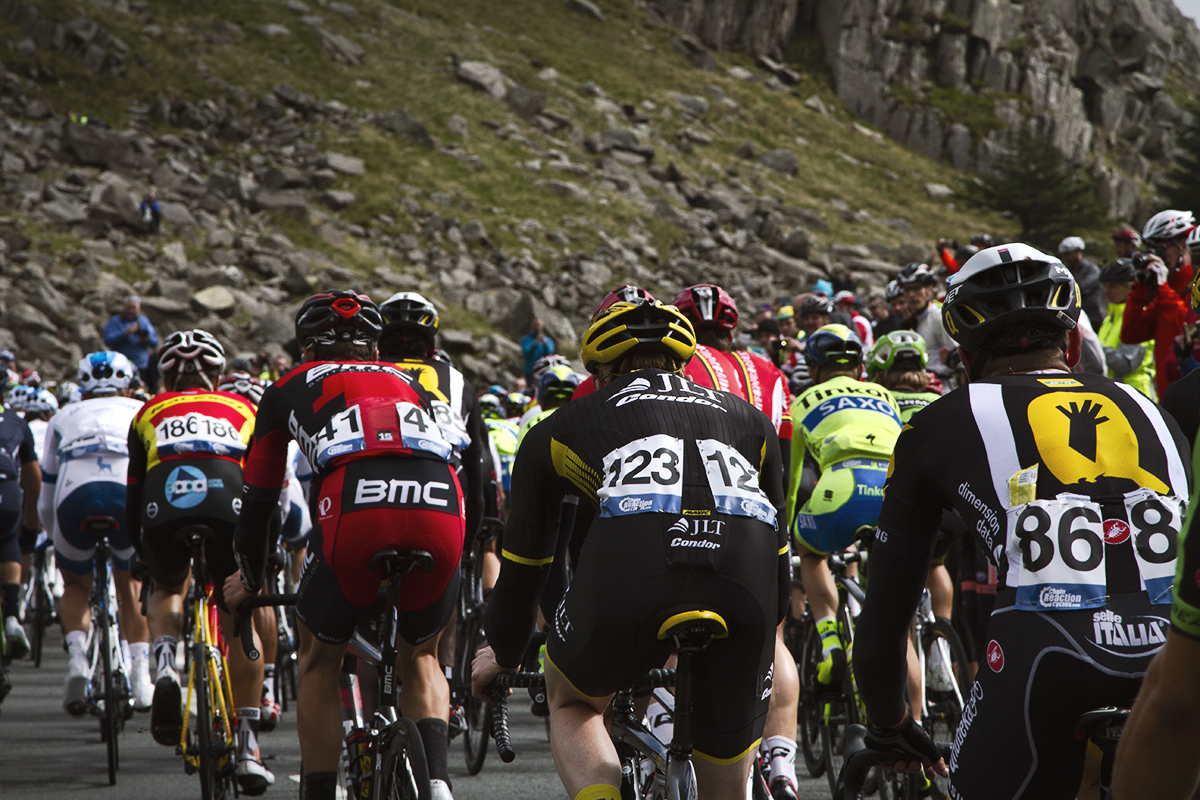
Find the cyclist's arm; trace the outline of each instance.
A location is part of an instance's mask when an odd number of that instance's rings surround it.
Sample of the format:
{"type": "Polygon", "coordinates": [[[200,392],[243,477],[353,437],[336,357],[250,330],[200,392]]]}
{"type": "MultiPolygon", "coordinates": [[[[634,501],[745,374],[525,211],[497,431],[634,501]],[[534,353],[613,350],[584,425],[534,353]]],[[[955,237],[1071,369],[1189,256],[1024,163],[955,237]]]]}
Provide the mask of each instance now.
{"type": "Polygon", "coordinates": [[[887,728],[901,723],[907,710],[903,695],[907,674],[906,657],[909,626],[924,587],[931,559],[933,545],[942,518],[942,506],[934,483],[925,476],[925,465],[937,466],[936,446],[918,447],[920,429],[910,427],[903,432],[897,442],[879,521],[880,532],[870,552],[870,587],[856,628],[855,649],[855,674],[868,717],[876,727],[887,728]]]}
{"type": "Polygon", "coordinates": [[[137,417],[129,428],[127,446],[129,457],[127,472],[125,513],[124,521],[129,539],[135,550],[141,555],[141,495],[147,467],[147,455],[144,444],[137,432],[137,417]]]}
{"type": "MultiPolygon", "coordinates": [[[[789,478],[787,486],[786,505],[786,514],[783,527],[785,531],[790,529],[790,525],[798,510],[797,499],[807,449],[803,429],[794,423],[789,450],[781,450],[781,454],[790,452],[789,465],[789,478]]],[[[793,412],[793,417],[797,416],[793,412]]]]}
{"type": "Polygon", "coordinates": [[[1114,800],[1152,797],[1164,800],[1185,800],[1190,797],[1200,778],[1200,641],[1170,630],[1164,647],[1150,665],[1124,730],[1117,754],[1112,783],[1114,800]]]}
{"type": "Polygon", "coordinates": [[[46,428],[43,455],[41,462],[42,482],[37,506],[40,519],[50,537],[53,538],[56,532],[56,519],[54,501],[58,468],[58,437],[54,420],[52,418],[46,428]]]}
{"type": "Polygon", "coordinates": [[[512,509],[504,532],[500,574],[488,604],[485,623],[488,640],[494,651],[497,663],[507,668],[520,665],[535,619],[538,599],[554,559],[557,538],[556,523],[563,493],[551,459],[550,447],[553,424],[541,424],[532,429],[519,449],[512,470],[512,509]]]}
{"type": "Polygon", "coordinates": [[[22,527],[27,530],[36,531],[40,528],[38,508],[41,485],[41,471],[34,442],[33,434],[27,423],[22,422],[22,440],[18,448],[17,456],[21,465],[20,484],[23,493],[22,502],[22,527]]]}
{"type": "Polygon", "coordinates": [[[288,431],[284,398],[277,386],[270,386],[265,392],[256,417],[255,430],[244,463],[242,505],[235,531],[234,547],[243,585],[248,592],[257,592],[263,584],[271,540],[270,533],[272,517],[278,513],[278,499],[286,477],[287,449],[291,436],[288,431]]]}

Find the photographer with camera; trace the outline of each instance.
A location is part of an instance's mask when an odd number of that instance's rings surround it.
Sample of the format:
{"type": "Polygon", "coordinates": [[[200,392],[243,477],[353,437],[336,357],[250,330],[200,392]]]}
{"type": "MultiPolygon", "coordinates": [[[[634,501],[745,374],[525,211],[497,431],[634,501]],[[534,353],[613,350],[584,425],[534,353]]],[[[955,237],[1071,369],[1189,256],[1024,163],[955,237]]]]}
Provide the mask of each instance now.
{"type": "Polygon", "coordinates": [[[159,381],[156,364],[150,364],[150,354],[157,350],[159,342],[157,334],[151,321],[141,313],[140,298],[131,294],[124,301],[122,311],[110,318],[104,328],[103,337],[106,348],[123,354],[136,367],[151,393],[157,393],[159,381]]]}
{"type": "Polygon", "coordinates": [[[1184,332],[1184,324],[1189,313],[1188,288],[1193,276],[1191,256],[1186,245],[1187,236],[1197,227],[1191,211],[1167,210],[1154,215],[1145,225],[1142,236],[1146,250],[1133,256],[1136,283],[1128,296],[1120,337],[1122,342],[1133,345],[1154,340],[1155,380],[1158,396],[1163,397],[1168,386],[1181,377],[1174,346],[1175,338],[1184,332]]]}

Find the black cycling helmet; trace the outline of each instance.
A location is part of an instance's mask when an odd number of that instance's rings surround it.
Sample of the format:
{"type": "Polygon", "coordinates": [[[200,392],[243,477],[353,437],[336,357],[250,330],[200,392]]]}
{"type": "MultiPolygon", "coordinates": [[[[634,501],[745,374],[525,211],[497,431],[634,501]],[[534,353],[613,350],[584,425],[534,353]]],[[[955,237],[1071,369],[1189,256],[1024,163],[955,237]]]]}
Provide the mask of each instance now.
{"type": "Polygon", "coordinates": [[[831,365],[850,368],[863,362],[863,345],[856,332],[843,325],[831,324],[819,328],[806,339],[804,357],[810,373],[820,367],[831,365]]]}
{"type": "Polygon", "coordinates": [[[1070,273],[1058,258],[1043,253],[1027,245],[1015,243],[989,248],[972,257],[947,283],[948,290],[943,307],[943,324],[947,333],[965,349],[987,354],[1009,354],[1060,343],[1064,333],[1076,329],[1081,309],[1078,289],[1070,273]]]}
{"type": "Polygon", "coordinates": [[[1134,283],[1136,276],[1136,272],[1132,258],[1119,258],[1100,269],[1099,280],[1103,283],[1134,283]]]}
{"type": "Polygon", "coordinates": [[[420,294],[412,292],[398,292],[390,297],[379,307],[390,336],[394,330],[403,330],[408,334],[408,338],[419,338],[432,339],[439,329],[439,315],[432,303],[420,294]]]}
{"type": "Polygon", "coordinates": [[[340,342],[349,342],[362,345],[372,345],[377,342],[383,328],[383,319],[376,304],[366,295],[345,291],[328,291],[311,296],[303,303],[295,318],[296,338],[303,348],[313,345],[330,345],[340,342]]]}
{"type": "Polygon", "coordinates": [[[958,247],[954,254],[955,261],[961,266],[963,264],[980,251],[981,248],[973,244],[958,247]]]}
{"type": "Polygon", "coordinates": [[[974,246],[978,249],[986,249],[995,246],[995,240],[990,234],[984,233],[977,233],[971,237],[970,244],[974,246]]]}
{"type": "Polygon", "coordinates": [[[903,290],[897,280],[892,280],[886,285],[884,295],[886,301],[890,303],[893,301],[898,299],[903,296],[903,290]]]}
{"type": "Polygon", "coordinates": [[[794,314],[799,317],[809,314],[819,314],[827,316],[831,314],[833,310],[832,302],[826,297],[819,295],[810,295],[803,300],[798,307],[794,309],[794,314]]]}
{"type": "Polygon", "coordinates": [[[897,276],[897,283],[903,288],[914,284],[930,286],[935,285],[937,280],[933,272],[927,264],[919,262],[910,262],[901,269],[897,276]]]}

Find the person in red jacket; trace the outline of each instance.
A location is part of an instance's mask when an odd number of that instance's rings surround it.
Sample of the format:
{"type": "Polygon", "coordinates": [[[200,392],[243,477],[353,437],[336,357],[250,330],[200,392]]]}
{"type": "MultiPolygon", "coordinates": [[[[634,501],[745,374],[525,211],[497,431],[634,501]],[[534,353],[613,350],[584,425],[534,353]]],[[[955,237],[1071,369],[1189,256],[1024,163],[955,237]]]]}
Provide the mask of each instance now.
{"type": "Polygon", "coordinates": [[[1138,268],[1137,281],[1127,299],[1120,339],[1126,344],[1137,344],[1154,339],[1157,396],[1162,397],[1167,387],[1181,376],[1174,350],[1174,338],[1182,332],[1190,312],[1188,287],[1193,277],[1193,268],[1186,242],[1188,234],[1197,226],[1191,211],[1167,210],[1154,215],[1145,225],[1142,237],[1151,254],[1134,262],[1138,268]]]}

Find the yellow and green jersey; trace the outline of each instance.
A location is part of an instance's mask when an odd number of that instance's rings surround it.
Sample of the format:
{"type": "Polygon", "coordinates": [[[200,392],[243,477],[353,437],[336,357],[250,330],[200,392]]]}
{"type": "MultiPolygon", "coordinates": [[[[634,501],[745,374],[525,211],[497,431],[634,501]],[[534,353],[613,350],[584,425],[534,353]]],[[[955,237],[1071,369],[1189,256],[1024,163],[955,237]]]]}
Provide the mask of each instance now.
{"type": "Polygon", "coordinates": [[[517,444],[519,449],[520,444],[524,439],[528,431],[535,425],[553,413],[556,409],[542,409],[524,422],[520,427],[517,444]]]}
{"type": "Polygon", "coordinates": [[[833,465],[852,458],[862,458],[885,461],[889,459],[902,427],[900,409],[892,393],[878,384],[860,381],[844,376],[839,376],[807,389],[791,403],[793,430],[790,479],[788,490],[788,519],[794,518],[796,497],[806,452],[811,452],[823,474],[833,465]]]}

